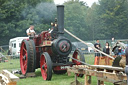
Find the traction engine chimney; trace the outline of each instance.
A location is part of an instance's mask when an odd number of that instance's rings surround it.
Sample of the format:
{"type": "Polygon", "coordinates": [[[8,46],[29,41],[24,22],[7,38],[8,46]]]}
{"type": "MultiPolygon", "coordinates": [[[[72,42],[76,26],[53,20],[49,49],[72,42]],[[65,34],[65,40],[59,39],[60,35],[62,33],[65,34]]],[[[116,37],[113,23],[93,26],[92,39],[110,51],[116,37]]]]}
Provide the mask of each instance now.
{"type": "Polygon", "coordinates": [[[64,5],[58,5],[57,8],[57,15],[58,23],[57,21],[58,27],[58,32],[59,36],[63,36],[64,32],[64,5]]]}

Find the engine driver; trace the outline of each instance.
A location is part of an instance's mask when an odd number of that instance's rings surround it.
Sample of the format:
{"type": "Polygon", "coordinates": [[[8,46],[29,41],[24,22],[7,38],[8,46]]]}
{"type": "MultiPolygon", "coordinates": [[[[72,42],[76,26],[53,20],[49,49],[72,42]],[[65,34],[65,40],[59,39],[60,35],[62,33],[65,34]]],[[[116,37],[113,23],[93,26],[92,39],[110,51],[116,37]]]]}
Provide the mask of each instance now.
{"type": "Polygon", "coordinates": [[[32,24],[26,31],[26,32],[29,38],[30,37],[34,37],[36,33],[34,30],[34,26],[32,24]]]}

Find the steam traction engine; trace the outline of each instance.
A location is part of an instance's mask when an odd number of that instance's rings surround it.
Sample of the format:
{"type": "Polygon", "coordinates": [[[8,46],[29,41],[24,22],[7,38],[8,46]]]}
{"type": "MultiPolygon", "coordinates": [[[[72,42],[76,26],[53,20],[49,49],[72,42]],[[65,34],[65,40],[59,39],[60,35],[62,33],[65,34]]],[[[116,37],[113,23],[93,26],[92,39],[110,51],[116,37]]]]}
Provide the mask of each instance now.
{"type": "MultiPolygon", "coordinates": [[[[35,72],[35,69],[40,68],[41,68],[41,73],[44,80],[51,80],[52,76],[52,71],[56,74],[63,74],[67,72],[67,67],[74,65],[80,65],[81,63],[75,60],[71,59],[68,57],[71,52],[72,48],[72,44],[71,43],[68,39],[63,36],[64,34],[64,7],[63,5],[59,5],[58,7],[57,5],[57,21],[53,26],[50,31],[43,31],[37,36],[36,36],[32,39],[27,40],[23,40],[21,44],[20,57],[20,65],[22,74],[25,75],[30,72],[35,72]]],[[[72,57],[78,60],[85,61],[84,57],[80,50],[76,49],[74,52],[72,57]]],[[[84,76],[81,74],[77,75],[80,76],[84,76]]]]}

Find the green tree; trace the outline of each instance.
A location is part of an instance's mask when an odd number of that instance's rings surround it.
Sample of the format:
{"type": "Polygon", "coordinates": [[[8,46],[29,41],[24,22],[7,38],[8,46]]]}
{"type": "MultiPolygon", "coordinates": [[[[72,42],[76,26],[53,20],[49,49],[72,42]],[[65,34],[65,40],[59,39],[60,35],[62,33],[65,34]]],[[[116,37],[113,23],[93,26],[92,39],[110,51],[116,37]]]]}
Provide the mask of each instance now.
{"type": "Polygon", "coordinates": [[[78,1],[80,0],[72,0],[70,1],[69,1],[64,4],[65,6],[65,28],[72,32],[73,34],[82,39],[85,40],[89,39],[87,26],[86,25],[85,21],[87,6],[86,7],[85,3],[81,2],[78,1]]]}
{"type": "Polygon", "coordinates": [[[90,35],[90,39],[93,40],[97,39],[97,30],[99,23],[98,21],[97,23],[98,18],[97,13],[97,5],[95,2],[92,6],[87,9],[85,20],[87,24],[87,26],[89,30],[89,32],[88,32],[90,35]]]}
{"type": "Polygon", "coordinates": [[[95,38],[104,39],[109,39],[114,36],[114,37],[119,38],[126,38],[127,34],[126,32],[128,29],[127,30],[128,24],[127,26],[128,20],[128,8],[127,10],[128,6],[128,1],[126,0],[99,0],[99,3],[97,4],[93,4],[91,8],[87,11],[90,11],[91,14],[89,14],[85,17],[89,18],[93,18],[89,21],[90,23],[90,25],[88,24],[90,28],[95,29],[94,32],[95,30],[95,38]]]}
{"type": "Polygon", "coordinates": [[[8,44],[8,42],[10,38],[26,36],[26,30],[30,25],[34,25],[35,27],[35,31],[36,29],[37,33],[39,33],[43,30],[45,30],[49,28],[51,20],[54,18],[56,12],[56,8],[54,2],[53,4],[53,0],[37,0],[39,1],[35,0],[1,0],[0,3],[0,31],[1,29],[0,33],[0,37],[3,37],[1,38],[0,39],[0,45],[7,44],[8,44]],[[47,19],[46,17],[47,14],[47,19]]]}

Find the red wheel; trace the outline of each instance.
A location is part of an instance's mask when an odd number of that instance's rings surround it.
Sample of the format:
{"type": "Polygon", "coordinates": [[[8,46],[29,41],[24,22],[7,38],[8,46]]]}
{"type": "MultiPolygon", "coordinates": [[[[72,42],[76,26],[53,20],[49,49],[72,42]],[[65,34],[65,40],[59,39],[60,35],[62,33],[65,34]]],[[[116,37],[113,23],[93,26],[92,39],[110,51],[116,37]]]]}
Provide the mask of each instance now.
{"type": "Polygon", "coordinates": [[[44,80],[51,80],[52,76],[52,62],[50,57],[48,53],[46,52],[45,52],[41,55],[40,62],[41,73],[44,80]]]}
{"type": "Polygon", "coordinates": [[[30,41],[24,40],[23,40],[21,44],[20,55],[20,63],[21,71],[23,75],[27,75],[25,74],[29,72],[34,72],[35,70],[35,66],[36,64],[35,65],[36,61],[35,63],[36,59],[36,55],[34,54],[36,54],[35,50],[35,46],[33,40],[28,40],[30,41]]]}
{"type": "MultiPolygon", "coordinates": [[[[80,51],[82,50],[76,49],[73,54],[73,58],[74,58],[83,62],[85,62],[85,59],[83,53],[80,51]]],[[[82,65],[82,63],[72,59],[72,62],[76,65],[82,65]]],[[[76,76],[80,77],[83,77],[83,74],[79,74],[76,76]]]]}

